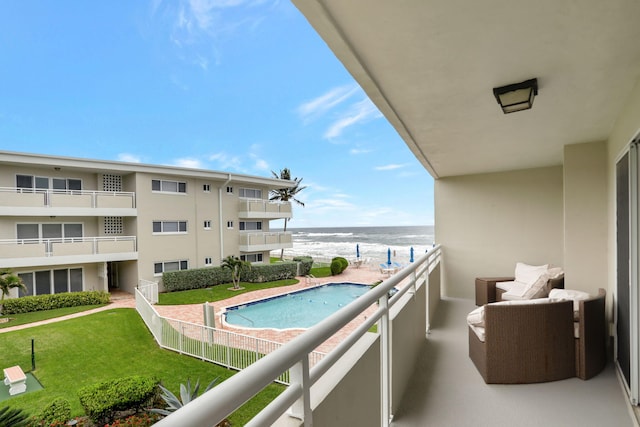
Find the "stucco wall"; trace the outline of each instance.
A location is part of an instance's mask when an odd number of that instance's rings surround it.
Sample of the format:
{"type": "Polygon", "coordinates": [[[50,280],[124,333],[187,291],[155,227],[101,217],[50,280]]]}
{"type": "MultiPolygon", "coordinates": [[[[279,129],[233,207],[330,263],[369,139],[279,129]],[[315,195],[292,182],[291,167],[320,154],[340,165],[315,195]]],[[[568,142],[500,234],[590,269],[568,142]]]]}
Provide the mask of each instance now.
{"type": "Polygon", "coordinates": [[[517,171],[443,178],[435,181],[435,232],[436,242],[442,245],[443,255],[442,295],[453,297],[474,298],[474,278],[480,276],[497,276],[512,275],[517,261],[533,264],[549,263],[563,267],[563,177],[562,166],[517,171]]]}
{"type": "Polygon", "coordinates": [[[565,218],[564,239],[565,247],[564,264],[566,288],[582,290],[593,294],[597,293],[598,288],[607,288],[606,250],[607,246],[607,182],[606,143],[595,143],[577,144],[565,146],[564,155],[564,192],[565,196],[564,211],[565,218]]]}

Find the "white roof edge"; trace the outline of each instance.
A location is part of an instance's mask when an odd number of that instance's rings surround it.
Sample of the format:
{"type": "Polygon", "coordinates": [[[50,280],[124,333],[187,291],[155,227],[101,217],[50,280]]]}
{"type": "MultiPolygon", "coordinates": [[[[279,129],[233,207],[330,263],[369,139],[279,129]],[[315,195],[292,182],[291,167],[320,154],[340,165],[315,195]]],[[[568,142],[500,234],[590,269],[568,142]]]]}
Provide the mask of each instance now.
{"type": "Polygon", "coordinates": [[[126,162],[72,157],[7,151],[0,151],[0,163],[39,165],[43,166],[80,169],[90,171],[137,173],[154,173],[168,175],[213,179],[218,181],[241,182],[265,185],[276,188],[294,186],[295,182],[284,181],[279,179],[203,169],[188,168],[176,166],[126,162]]]}

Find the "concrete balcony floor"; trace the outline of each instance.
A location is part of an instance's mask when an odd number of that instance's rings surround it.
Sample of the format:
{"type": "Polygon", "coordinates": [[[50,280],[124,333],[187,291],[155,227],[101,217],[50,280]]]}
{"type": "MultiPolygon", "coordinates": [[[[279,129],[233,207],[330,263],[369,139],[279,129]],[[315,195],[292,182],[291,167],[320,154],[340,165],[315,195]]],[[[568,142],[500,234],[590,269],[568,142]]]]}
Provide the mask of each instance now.
{"type": "Polygon", "coordinates": [[[419,359],[419,366],[395,414],[392,427],[501,426],[559,426],[613,426],[620,427],[637,425],[626,397],[617,377],[613,363],[609,363],[603,372],[586,382],[577,378],[547,383],[520,385],[489,385],[485,383],[468,356],[468,341],[466,315],[476,307],[471,300],[445,298],[440,303],[431,332],[419,359]]]}

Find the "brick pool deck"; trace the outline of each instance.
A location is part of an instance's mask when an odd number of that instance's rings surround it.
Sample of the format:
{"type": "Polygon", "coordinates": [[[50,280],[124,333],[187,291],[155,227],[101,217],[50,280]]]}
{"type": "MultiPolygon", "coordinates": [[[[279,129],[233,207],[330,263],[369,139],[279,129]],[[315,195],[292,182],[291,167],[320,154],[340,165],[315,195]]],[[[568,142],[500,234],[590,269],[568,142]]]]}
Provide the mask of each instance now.
{"type": "MultiPolygon", "coordinates": [[[[300,282],[294,285],[248,292],[228,299],[210,303],[214,308],[216,315],[216,327],[242,334],[261,338],[280,343],[285,343],[303,333],[306,329],[289,329],[285,330],[245,328],[235,327],[224,323],[220,318],[226,307],[239,305],[248,302],[288,293],[298,290],[312,287],[327,283],[339,283],[346,282],[366,284],[371,284],[387,278],[380,270],[369,265],[363,265],[358,268],[350,267],[338,276],[323,278],[317,278],[309,281],[304,277],[298,277],[300,282]]],[[[168,306],[155,305],[155,309],[161,316],[200,325],[204,324],[202,304],[194,304],[190,305],[168,306]]],[[[363,317],[352,321],[315,350],[325,353],[331,350],[370,315],[377,308],[373,306],[363,313],[363,317]]]]}

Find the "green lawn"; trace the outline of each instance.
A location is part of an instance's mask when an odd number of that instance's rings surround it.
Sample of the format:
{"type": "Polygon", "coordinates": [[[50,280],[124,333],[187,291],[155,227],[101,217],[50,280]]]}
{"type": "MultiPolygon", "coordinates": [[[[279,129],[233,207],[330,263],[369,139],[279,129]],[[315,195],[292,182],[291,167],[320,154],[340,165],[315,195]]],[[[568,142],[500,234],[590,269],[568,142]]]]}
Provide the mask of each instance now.
{"type": "MultiPolygon", "coordinates": [[[[0,334],[0,367],[19,365],[26,371],[31,370],[31,339],[35,344],[35,358],[36,368],[33,372],[44,386],[43,390],[16,396],[4,402],[0,402],[0,407],[9,406],[22,409],[34,415],[57,397],[64,397],[71,402],[73,416],[82,416],[83,412],[76,393],[81,387],[104,380],[134,375],[147,375],[155,377],[177,395],[180,383],[185,383],[188,378],[206,385],[215,377],[226,379],[235,372],[210,363],[159,348],[136,311],[132,309],[113,309],[102,312],[61,322],[0,334]]],[[[233,425],[242,425],[283,390],[282,386],[273,384],[229,417],[233,425]]]]}
{"type": "Polygon", "coordinates": [[[239,286],[245,289],[233,291],[228,289],[233,285],[229,284],[223,284],[201,289],[197,289],[185,291],[162,293],[159,296],[159,305],[173,305],[192,304],[208,302],[213,302],[233,297],[241,294],[258,290],[292,285],[300,282],[296,279],[288,279],[286,280],[262,283],[251,283],[241,282],[239,286]]]}
{"type": "Polygon", "coordinates": [[[12,315],[0,316],[0,319],[9,319],[9,321],[0,324],[0,329],[21,325],[63,316],[89,310],[95,308],[103,306],[101,305],[94,305],[90,306],[82,306],[70,307],[41,311],[17,314],[12,315]]]}

